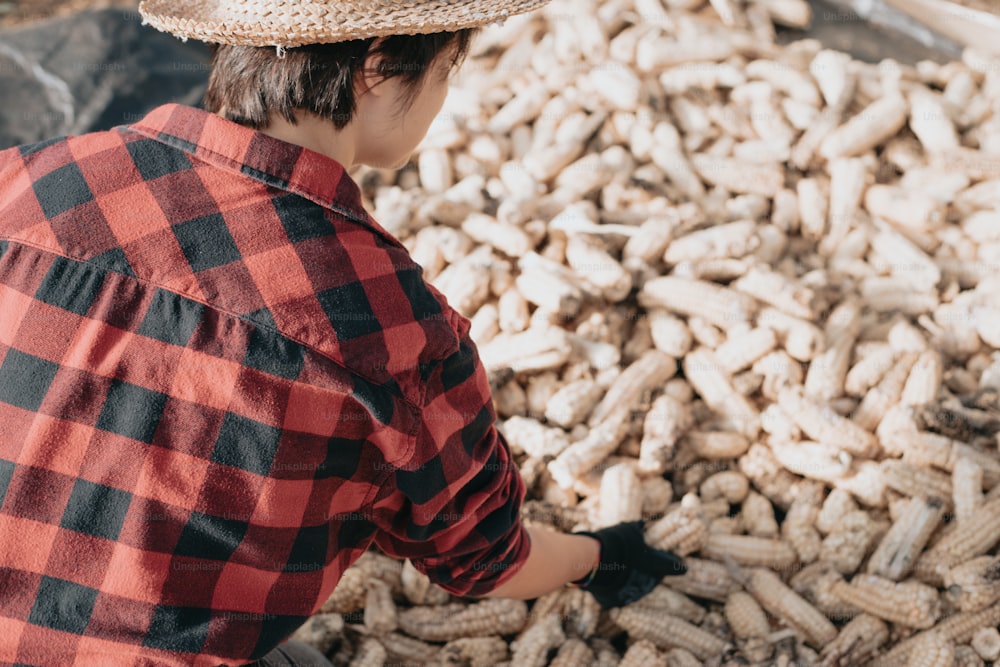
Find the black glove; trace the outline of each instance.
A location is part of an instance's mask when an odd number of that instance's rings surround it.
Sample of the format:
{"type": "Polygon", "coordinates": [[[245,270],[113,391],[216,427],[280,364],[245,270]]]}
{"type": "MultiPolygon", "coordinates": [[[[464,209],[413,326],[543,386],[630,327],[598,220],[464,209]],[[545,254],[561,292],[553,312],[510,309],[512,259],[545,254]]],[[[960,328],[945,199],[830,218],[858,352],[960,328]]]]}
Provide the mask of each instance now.
{"type": "Polygon", "coordinates": [[[575,534],[591,536],[601,543],[600,561],[597,570],[588,583],[579,583],[581,588],[592,593],[603,608],[620,607],[636,601],[650,593],[665,576],[682,575],[687,571],[681,558],[672,552],[655,549],[646,545],[643,536],[643,521],[636,521],[616,525],[594,532],[581,532],[575,534]]]}

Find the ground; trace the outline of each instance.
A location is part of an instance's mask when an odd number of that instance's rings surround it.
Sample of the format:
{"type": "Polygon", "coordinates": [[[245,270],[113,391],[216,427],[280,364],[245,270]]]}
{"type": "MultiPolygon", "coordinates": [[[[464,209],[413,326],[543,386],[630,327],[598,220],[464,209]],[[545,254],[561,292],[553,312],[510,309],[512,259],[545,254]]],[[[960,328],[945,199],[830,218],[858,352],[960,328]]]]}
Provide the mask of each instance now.
{"type": "Polygon", "coordinates": [[[84,9],[93,8],[121,7],[138,8],[138,0],[14,0],[12,1],[0,1],[0,27],[4,27],[41,20],[56,16],[60,16],[84,9]]]}

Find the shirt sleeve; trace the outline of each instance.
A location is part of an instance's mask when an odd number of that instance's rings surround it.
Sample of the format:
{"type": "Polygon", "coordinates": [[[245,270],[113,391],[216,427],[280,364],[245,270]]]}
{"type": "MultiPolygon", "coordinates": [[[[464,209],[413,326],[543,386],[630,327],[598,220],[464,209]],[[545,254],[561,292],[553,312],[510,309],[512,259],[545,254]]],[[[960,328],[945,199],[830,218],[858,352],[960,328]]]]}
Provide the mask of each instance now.
{"type": "Polygon", "coordinates": [[[411,559],[415,567],[443,588],[456,595],[484,595],[507,581],[527,558],[531,542],[519,518],[526,488],[507,444],[495,426],[496,418],[486,372],[468,335],[468,320],[452,311],[459,334],[459,349],[431,369],[412,463],[393,470],[386,484],[392,491],[380,493],[372,512],[378,531],[374,539],[379,548],[391,556],[411,559]]]}

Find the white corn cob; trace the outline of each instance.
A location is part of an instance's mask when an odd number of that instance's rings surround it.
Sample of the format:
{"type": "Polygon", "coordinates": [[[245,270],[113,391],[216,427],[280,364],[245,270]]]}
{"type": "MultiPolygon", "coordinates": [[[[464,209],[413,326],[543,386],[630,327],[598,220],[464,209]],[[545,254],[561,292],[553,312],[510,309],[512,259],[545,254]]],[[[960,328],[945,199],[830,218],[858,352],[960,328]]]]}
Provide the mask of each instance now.
{"type": "Polygon", "coordinates": [[[596,466],[618,447],[625,436],[628,425],[624,412],[619,412],[591,429],[583,440],[576,442],[566,449],[554,460],[548,464],[549,472],[558,485],[564,488],[571,488],[575,480],[596,466]]]}
{"type": "Polygon", "coordinates": [[[365,638],[349,664],[349,667],[380,667],[384,665],[388,657],[387,649],[375,638],[365,638]]]}
{"type": "Polygon", "coordinates": [[[819,152],[821,156],[829,160],[837,158],[858,155],[878,145],[898,132],[906,122],[909,106],[900,94],[886,96],[874,102],[860,112],[826,138],[820,147],[819,152]]]}
{"type": "Polygon", "coordinates": [[[978,611],[994,604],[1000,599],[1000,558],[993,556],[980,556],[966,561],[948,570],[943,579],[948,595],[963,612],[978,611]]]}
{"type": "Polygon", "coordinates": [[[744,591],[738,591],[730,594],[725,605],[725,614],[726,620],[734,636],[739,639],[761,638],[769,636],[771,629],[767,615],[753,597],[744,591]]]}
{"type": "Polygon", "coordinates": [[[870,388],[875,386],[892,366],[895,358],[895,353],[889,346],[885,345],[877,348],[856,362],[848,372],[845,378],[844,387],[847,394],[854,396],[864,395],[870,388]]]}
{"type": "Polygon", "coordinates": [[[794,442],[788,442],[776,437],[771,439],[770,444],[771,451],[784,468],[796,474],[812,479],[831,483],[848,475],[851,470],[850,461],[840,452],[822,444],[808,441],[794,442]]]}
{"type": "Polygon", "coordinates": [[[730,338],[714,351],[716,358],[728,374],[736,373],[747,369],[762,357],[773,350],[777,343],[776,337],[773,330],[765,328],[757,328],[746,334],[730,338]]]}
{"type": "Polygon", "coordinates": [[[823,659],[822,667],[832,667],[836,665],[861,664],[883,645],[889,638],[889,629],[885,622],[875,616],[863,612],[850,620],[839,632],[836,639],[822,649],[821,655],[823,659]]]}
{"type": "Polygon", "coordinates": [[[704,480],[699,489],[699,495],[703,501],[710,501],[722,497],[730,504],[740,504],[749,492],[749,481],[740,471],[728,470],[713,474],[704,480]]]}
{"type": "Polygon", "coordinates": [[[981,466],[967,458],[963,457],[956,462],[952,473],[953,500],[956,518],[960,523],[972,519],[979,509],[983,502],[983,471],[981,466]]]}
{"type": "Polygon", "coordinates": [[[782,536],[794,549],[803,563],[810,563],[818,558],[822,543],[821,538],[815,527],[815,520],[820,508],[822,488],[815,482],[797,484],[798,492],[790,506],[781,527],[782,536]]]}
{"type": "Polygon", "coordinates": [[[752,367],[753,372],[760,374],[764,378],[761,391],[765,398],[775,402],[779,393],[784,387],[802,385],[804,374],[800,363],[794,359],[786,352],[782,350],[777,350],[759,359],[752,367]]]}
{"type": "Polygon", "coordinates": [[[906,495],[940,499],[941,503],[946,505],[950,504],[953,492],[951,479],[946,475],[935,470],[914,465],[895,459],[885,459],[880,464],[886,483],[889,487],[906,495]]]}
{"type": "Polygon", "coordinates": [[[594,635],[597,630],[601,617],[602,610],[596,599],[590,594],[578,588],[570,588],[562,599],[562,620],[565,631],[572,636],[588,639],[594,635]]]}
{"type": "Polygon", "coordinates": [[[479,348],[480,359],[488,372],[505,368],[511,368],[518,372],[542,371],[557,368],[568,360],[570,353],[569,343],[566,332],[556,327],[540,327],[534,326],[523,332],[515,334],[500,334],[479,348]]]}
{"type": "Polygon", "coordinates": [[[728,557],[740,565],[768,567],[779,571],[789,568],[797,562],[798,558],[795,550],[786,542],[778,540],[744,535],[732,535],[720,533],[710,533],[700,551],[704,555],[709,558],[722,561],[728,557]]]}
{"type": "Polygon", "coordinates": [[[739,258],[747,255],[760,245],[760,239],[755,235],[756,225],[751,219],[709,227],[674,238],[665,249],[663,260],[672,265],[692,261],[710,259],[739,258]]]}
{"type": "Polygon", "coordinates": [[[932,627],[942,612],[937,590],[930,586],[914,581],[896,582],[874,575],[858,574],[848,583],[840,580],[832,585],[831,592],[842,600],[859,608],[866,612],[888,621],[909,627],[924,629],[932,627]]]}
{"type": "Polygon", "coordinates": [[[569,436],[561,429],[548,427],[536,420],[528,417],[513,416],[502,423],[501,429],[507,441],[514,451],[521,451],[535,458],[544,459],[557,456],[570,445],[569,436]]]}
{"type": "Polygon", "coordinates": [[[834,640],[837,635],[836,627],[809,603],[781,581],[779,577],[771,571],[755,567],[749,573],[745,586],[747,590],[761,605],[766,611],[776,616],[789,625],[802,631],[811,643],[822,646],[834,640]]]}
{"type": "Polygon", "coordinates": [[[917,359],[917,353],[906,353],[900,356],[878,384],[868,391],[852,416],[852,420],[863,428],[869,430],[874,430],[885,413],[893,406],[900,401],[905,384],[911,370],[917,359]]]}
{"type": "Polygon", "coordinates": [[[683,363],[686,378],[706,403],[710,407],[732,425],[732,430],[736,430],[751,438],[756,437],[760,429],[760,419],[758,410],[743,396],[735,391],[728,376],[722,369],[710,350],[702,348],[688,354],[683,363]]]}
{"type": "Polygon", "coordinates": [[[793,317],[774,307],[762,308],[758,318],[758,324],[772,328],[779,334],[779,338],[786,352],[793,358],[799,361],[809,361],[825,350],[826,342],[822,331],[815,325],[808,321],[793,317]]]}
{"type": "Polygon", "coordinates": [[[761,494],[751,490],[741,505],[741,520],[748,533],[752,536],[773,538],[778,535],[778,526],[771,502],[761,494]]]}
{"type": "Polygon", "coordinates": [[[642,488],[633,464],[621,463],[607,468],[602,475],[599,499],[599,516],[597,526],[601,528],[611,526],[620,523],[639,520],[642,515],[642,488]]]}
{"type": "Polygon", "coordinates": [[[588,423],[593,426],[605,420],[613,412],[630,408],[638,403],[640,397],[646,392],[660,386],[676,373],[677,365],[674,359],[657,350],[650,350],[644,354],[621,373],[592,412],[588,423]]]}
{"type": "Polygon", "coordinates": [[[671,577],[668,581],[670,587],[687,595],[697,597],[724,602],[730,593],[739,589],[739,584],[733,579],[725,565],[714,561],[689,556],[683,560],[688,571],[683,575],[671,577]]]}
{"type": "Polygon", "coordinates": [[[728,644],[723,640],[679,618],[660,612],[654,612],[633,606],[611,610],[611,618],[633,638],[650,640],[659,648],[683,648],[703,660],[720,654],[728,648],[728,644]]]}
{"type": "Polygon", "coordinates": [[[915,497],[904,501],[901,513],[884,536],[869,560],[866,572],[879,575],[891,580],[900,580],[908,574],[933,533],[940,524],[944,514],[944,505],[939,499],[926,499],[922,497],[915,497]]]}
{"type": "Polygon", "coordinates": [[[646,640],[640,640],[631,644],[619,663],[619,667],[668,667],[667,658],[659,652],[653,642],[646,640]]]}
{"type": "Polygon", "coordinates": [[[313,616],[293,634],[292,638],[307,644],[326,654],[339,642],[342,637],[344,628],[344,620],[342,615],[338,613],[320,613],[313,616]]]}
{"type": "Polygon", "coordinates": [[[701,624],[704,620],[707,612],[703,607],[683,594],[666,585],[662,584],[654,588],[648,595],[631,604],[674,615],[695,624],[701,624]]]}
{"type": "Polygon", "coordinates": [[[650,332],[653,342],[657,349],[675,358],[681,358],[690,350],[693,342],[691,333],[684,321],[665,311],[655,308],[649,311],[650,332]]]}
{"type": "Polygon", "coordinates": [[[858,510],[845,514],[823,541],[820,552],[820,559],[830,563],[839,573],[848,574],[856,572],[861,563],[868,554],[875,542],[885,530],[885,524],[872,520],[868,512],[858,510]]]}
{"type": "Polygon", "coordinates": [[[528,612],[526,604],[520,600],[498,599],[490,599],[467,606],[460,604],[451,604],[434,607],[416,607],[398,612],[399,628],[413,637],[427,641],[444,642],[465,637],[487,636],[495,634],[513,634],[520,630],[526,622],[528,612]]]}
{"type": "Polygon", "coordinates": [[[640,305],[647,308],[658,307],[686,315],[700,317],[723,328],[730,328],[740,323],[747,323],[751,321],[756,311],[756,303],[752,298],[735,290],[712,283],[665,276],[645,282],[639,294],[640,305]]]}
{"type": "Polygon", "coordinates": [[[661,519],[650,525],[646,528],[645,537],[646,543],[655,548],[663,550],[672,550],[681,555],[687,555],[702,548],[708,535],[707,527],[697,508],[682,505],[669,512],[661,519]]]}
{"type": "Polygon", "coordinates": [[[784,186],[784,174],[777,163],[761,163],[716,156],[702,153],[691,156],[691,164],[700,176],[711,185],[720,186],[730,192],[745,194],[757,194],[771,198],[784,186]]]}
{"type": "Polygon", "coordinates": [[[815,524],[820,533],[826,535],[833,531],[837,523],[849,512],[858,510],[858,505],[850,494],[844,490],[835,488],[826,497],[817,515],[815,524]]]}
{"type": "Polygon", "coordinates": [[[936,350],[924,350],[920,355],[911,369],[909,376],[906,381],[900,400],[903,405],[922,405],[935,400],[941,387],[944,368],[941,354],[936,350]]]}
{"type": "Polygon", "coordinates": [[[982,659],[994,662],[1000,657],[1000,632],[994,627],[982,628],[973,635],[971,642],[971,646],[982,659]]]}
{"type": "Polygon", "coordinates": [[[453,640],[444,645],[436,655],[434,665],[444,667],[450,665],[468,665],[468,667],[491,667],[507,659],[509,655],[507,642],[501,637],[497,636],[471,637],[453,640]]]}
{"type": "Polygon", "coordinates": [[[753,268],[733,283],[732,287],[776,308],[792,317],[810,320],[816,318],[816,294],[811,288],[797,283],[781,273],[759,265],[753,268]]]}
{"type": "Polygon", "coordinates": [[[563,385],[549,400],[545,410],[545,420],[563,428],[571,428],[577,424],[584,422],[586,418],[597,404],[604,393],[594,380],[587,378],[583,378],[563,385]]]}
{"type": "Polygon", "coordinates": [[[409,661],[419,663],[428,663],[435,659],[439,651],[440,647],[407,636],[397,632],[393,632],[379,638],[379,642],[385,647],[390,658],[404,662],[409,661]]]}
{"type": "Polygon", "coordinates": [[[878,449],[878,442],[873,435],[854,422],[841,416],[804,396],[801,390],[794,388],[787,388],[779,393],[779,403],[784,411],[793,418],[806,434],[817,441],[839,450],[863,457],[872,457],[878,449]]]}
{"type": "Polygon", "coordinates": [[[591,665],[595,659],[594,653],[588,645],[582,640],[575,638],[571,638],[561,645],[556,655],[549,664],[549,667],[578,667],[581,665],[591,665]]]}
{"type": "Polygon", "coordinates": [[[670,468],[675,446],[678,440],[693,423],[690,407],[665,393],[655,399],[645,417],[638,466],[641,473],[661,474],[670,468]]]}
{"type": "Polygon", "coordinates": [[[547,663],[547,655],[550,650],[559,646],[564,642],[566,638],[561,626],[559,614],[547,614],[518,637],[511,645],[512,652],[511,663],[520,667],[544,667],[547,663]]]}
{"type": "Polygon", "coordinates": [[[708,459],[722,459],[737,458],[747,451],[750,445],[748,438],[741,433],[722,431],[690,431],[684,435],[685,441],[698,457],[708,459]]]}
{"type": "Polygon", "coordinates": [[[427,575],[416,569],[408,559],[404,563],[401,575],[401,585],[403,593],[410,602],[415,605],[437,605],[447,603],[450,599],[450,595],[445,591],[432,583],[427,575]]]}
{"type": "Polygon", "coordinates": [[[758,490],[777,506],[785,509],[790,506],[795,496],[795,486],[798,478],[783,468],[766,445],[754,444],[747,451],[738,461],[739,469],[750,479],[754,486],[758,490]]]}

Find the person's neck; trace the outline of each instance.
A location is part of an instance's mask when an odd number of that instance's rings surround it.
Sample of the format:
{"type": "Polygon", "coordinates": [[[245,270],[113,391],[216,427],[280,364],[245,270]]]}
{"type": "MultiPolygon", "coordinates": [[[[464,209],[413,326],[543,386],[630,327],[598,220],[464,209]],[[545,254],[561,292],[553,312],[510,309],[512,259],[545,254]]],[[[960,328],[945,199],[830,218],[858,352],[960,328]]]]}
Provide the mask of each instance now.
{"type": "Polygon", "coordinates": [[[330,121],[325,121],[313,115],[300,113],[297,117],[298,123],[294,125],[281,116],[273,116],[270,125],[260,131],[268,136],[312,150],[331,158],[341,164],[346,170],[355,165],[356,143],[351,124],[339,131],[330,121]]]}

